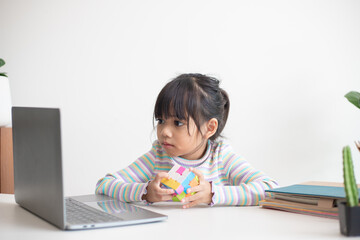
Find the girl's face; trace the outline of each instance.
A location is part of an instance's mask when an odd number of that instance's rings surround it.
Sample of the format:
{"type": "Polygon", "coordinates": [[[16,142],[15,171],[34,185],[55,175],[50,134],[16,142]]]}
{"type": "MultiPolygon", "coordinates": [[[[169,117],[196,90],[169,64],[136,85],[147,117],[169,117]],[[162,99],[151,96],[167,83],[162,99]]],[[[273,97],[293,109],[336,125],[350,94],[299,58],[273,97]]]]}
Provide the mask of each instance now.
{"type": "MultiPolygon", "coordinates": [[[[187,123],[183,120],[179,120],[174,117],[170,117],[166,119],[157,119],[158,123],[157,128],[157,135],[158,139],[162,146],[169,156],[174,157],[181,157],[190,160],[200,159],[204,155],[206,148],[207,144],[207,140],[206,133],[203,137],[197,128],[195,123],[192,118],[189,119],[188,130],[187,123]]],[[[205,122],[201,128],[201,132],[204,133],[206,132],[206,124],[205,122]]]]}

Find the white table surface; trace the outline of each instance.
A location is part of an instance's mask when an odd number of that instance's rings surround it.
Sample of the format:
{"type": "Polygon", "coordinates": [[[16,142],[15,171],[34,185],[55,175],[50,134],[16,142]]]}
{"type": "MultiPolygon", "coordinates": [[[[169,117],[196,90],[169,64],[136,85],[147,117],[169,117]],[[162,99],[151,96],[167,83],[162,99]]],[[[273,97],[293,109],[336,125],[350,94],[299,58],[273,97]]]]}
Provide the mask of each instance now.
{"type": "Polygon", "coordinates": [[[270,239],[342,239],[347,238],[340,234],[339,224],[338,220],[310,216],[265,209],[256,206],[252,207],[245,207],[215,206],[213,207],[203,206],[187,209],[182,209],[180,205],[172,203],[162,203],[149,206],[139,205],[147,209],[168,215],[168,219],[162,222],[111,228],[91,230],[69,231],[63,231],[30,213],[15,203],[14,195],[6,194],[0,194],[0,240],[45,239],[53,240],[60,239],[146,239],[185,239],[270,239]]]}

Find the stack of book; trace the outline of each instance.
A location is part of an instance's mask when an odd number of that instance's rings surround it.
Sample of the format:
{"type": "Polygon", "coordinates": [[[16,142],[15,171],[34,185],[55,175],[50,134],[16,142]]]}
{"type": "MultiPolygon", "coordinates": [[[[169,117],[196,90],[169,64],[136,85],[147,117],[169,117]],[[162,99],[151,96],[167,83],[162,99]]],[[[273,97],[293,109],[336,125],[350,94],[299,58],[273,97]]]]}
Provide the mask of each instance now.
{"type": "Polygon", "coordinates": [[[337,219],[338,215],[337,200],[341,200],[345,199],[345,191],[342,183],[318,182],[307,182],[305,183],[299,184],[267,190],[266,189],[267,196],[264,200],[260,201],[260,206],[269,209],[281,210],[289,212],[304,214],[323,217],[337,219]]]}

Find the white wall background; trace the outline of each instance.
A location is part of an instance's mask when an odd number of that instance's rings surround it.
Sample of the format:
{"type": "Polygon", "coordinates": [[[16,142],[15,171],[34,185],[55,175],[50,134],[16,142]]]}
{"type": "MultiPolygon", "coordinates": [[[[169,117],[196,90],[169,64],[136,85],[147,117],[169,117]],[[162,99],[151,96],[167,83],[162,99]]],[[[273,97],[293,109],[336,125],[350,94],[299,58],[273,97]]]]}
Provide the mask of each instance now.
{"type": "Polygon", "coordinates": [[[360,181],[360,155],[354,147],[353,141],[360,138],[360,109],[356,108],[343,97],[350,90],[360,91],[360,1],[304,1],[243,1],[239,0],[229,1],[109,0],[96,1],[74,0],[49,1],[45,0],[0,0],[0,57],[8,61],[3,70],[9,74],[13,106],[60,107],[62,112],[65,189],[66,195],[93,193],[98,178],[125,167],[138,157],[149,150],[155,137],[152,130],[152,111],[157,94],[167,81],[183,72],[198,72],[215,76],[221,79],[223,88],[229,92],[231,103],[230,117],[224,133],[237,152],[243,155],[255,166],[275,178],[283,185],[312,180],[342,181],[342,163],[341,150],[344,145],[351,144],[358,178],[360,181]]]}

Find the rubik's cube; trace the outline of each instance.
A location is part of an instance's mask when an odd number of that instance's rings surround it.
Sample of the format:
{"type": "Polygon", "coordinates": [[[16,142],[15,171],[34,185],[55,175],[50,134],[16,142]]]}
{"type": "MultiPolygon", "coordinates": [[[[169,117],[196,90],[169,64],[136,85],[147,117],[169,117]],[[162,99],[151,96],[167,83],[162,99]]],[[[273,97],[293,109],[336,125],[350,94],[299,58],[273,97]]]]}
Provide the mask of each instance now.
{"type": "Polygon", "coordinates": [[[161,182],[165,187],[169,188],[174,189],[175,192],[173,197],[172,200],[177,202],[181,201],[184,197],[186,197],[196,194],[193,192],[189,194],[186,194],[187,189],[199,185],[199,181],[197,176],[194,173],[183,167],[178,165],[176,165],[172,167],[168,173],[170,177],[169,180],[165,178],[161,180],[161,182]]]}

